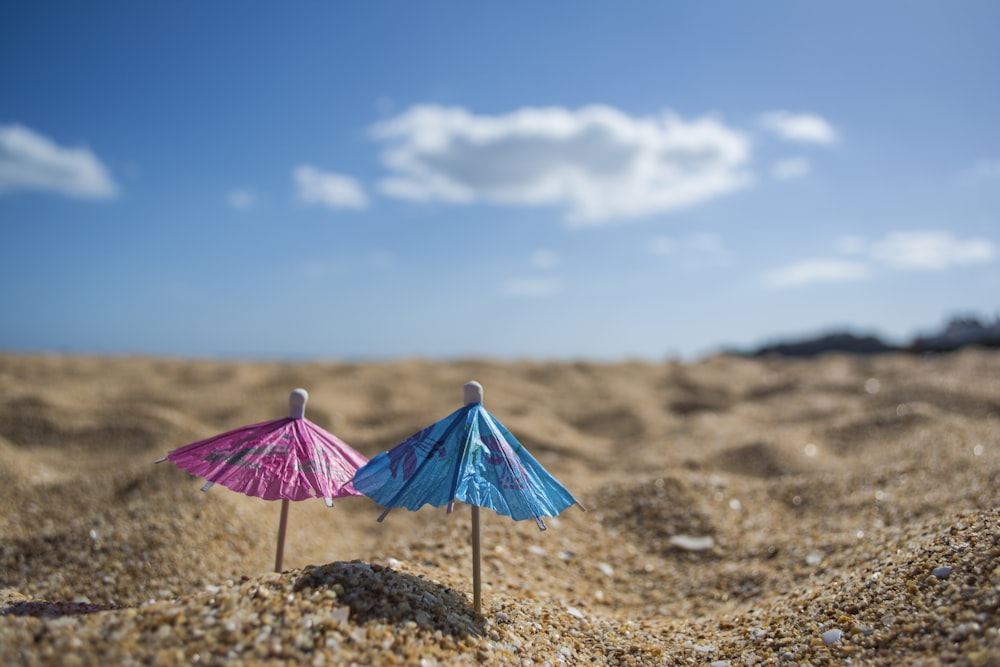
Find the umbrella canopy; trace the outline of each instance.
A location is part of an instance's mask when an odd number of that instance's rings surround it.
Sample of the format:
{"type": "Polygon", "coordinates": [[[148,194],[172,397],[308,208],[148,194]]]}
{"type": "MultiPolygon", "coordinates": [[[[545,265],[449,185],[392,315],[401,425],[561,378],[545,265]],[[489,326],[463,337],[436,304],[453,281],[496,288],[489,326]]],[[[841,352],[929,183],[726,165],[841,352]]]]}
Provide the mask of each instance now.
{"type": "Polygon", "coordinates": [[[353,487],[387,509],[380,520],[395,506],[415,510],[426,504],[451,507],[455,499],[470,505],[488,508],[515,520],[534,519],[543,531],[545,527],[542,517],[555,516],[578,501],[517,440],[506,427],[482,406],[482,385],[472,381],[464,386],[466,405],[445,418],[423,429],[392,449],[377,456],[357,471],[353,487]]]}
{"type": "Polygon", "coordinates": [[[308,394],[305,389],[294,389],[289,398],[289,417],[243,427],[178,448],[156,462],[171,461],[183,470],[206,479],[203,492],[216,483],[249,496],[283,501],[276,570],[280,570],[287,502],[322,497],[328,506],[333,506],[333,499],[345,496],[361,496],[351,483],[356,470],[367,462],[367,458],[341,440],[304,417],[308,394]]]}
{"type": "Polygon", "coordinates": [[[377,520],[381,522],[392,508],[402,506],[414,511],[426,504],[437,506],[447,505],[450,513],[455,499],[471,505],[471,518],[474,606],[476,613],[481,611],[480,525],[479,508],[484,507],[517,520],[533,518],[541,530],[547,529],[541,517],[555,516],[574,503],[584,509],[568,490],[544,469],[502,424],[483,407],[483,387],[477,382],[469,382],[464,385],[465,406],[444,419],[425,428],[392,449],[377,456],[356,472],[353,487],[387,508],[377,520]]]}

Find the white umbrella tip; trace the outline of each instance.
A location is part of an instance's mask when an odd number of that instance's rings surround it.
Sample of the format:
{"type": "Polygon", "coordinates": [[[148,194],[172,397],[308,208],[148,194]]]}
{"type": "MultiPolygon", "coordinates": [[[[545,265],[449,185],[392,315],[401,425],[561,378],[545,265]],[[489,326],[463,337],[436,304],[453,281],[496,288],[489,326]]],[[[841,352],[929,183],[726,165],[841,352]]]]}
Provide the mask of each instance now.
{"type": "Polygon", "coordinates": [[[306,404],[308,400],[308,392],[302,388],[296,388],[291,393],[289,397],[290,418],[303,418],[306,404]]]}
{"type": "Polygon", "coordinates": [[[481,384],[475,381],[470,381],[464,385],[464,398],[465,404],[479,403],[483,403],[483,388],[481,384]]]}

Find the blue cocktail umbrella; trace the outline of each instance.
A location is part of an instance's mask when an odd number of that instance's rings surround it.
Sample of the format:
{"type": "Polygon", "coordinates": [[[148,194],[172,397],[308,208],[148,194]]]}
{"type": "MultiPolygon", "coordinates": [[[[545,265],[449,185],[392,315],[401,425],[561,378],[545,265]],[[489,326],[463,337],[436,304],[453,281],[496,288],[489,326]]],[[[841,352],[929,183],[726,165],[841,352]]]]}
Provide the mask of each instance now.
{"type": "Polygon", "coordinates": [[[356,472],[353,487],[386,508],[377,520],[382,521],[392,508],[405,507],[415,511],[424,505],[447,506],[450,513],[456,499],[472,506],[474,603],[477,613],[481,607],[479,539],[479,507],[485,507],[515,520],[534,519],[541,530],[546,528],[541,517],[556,516],[574,503],[584,508],[563,485],[545,470],[502,424],[483,407],[483,387],[475,381],[464,385],[465,406],[443,419],[423,429],[392,449],[375,457],[356,472]]]}

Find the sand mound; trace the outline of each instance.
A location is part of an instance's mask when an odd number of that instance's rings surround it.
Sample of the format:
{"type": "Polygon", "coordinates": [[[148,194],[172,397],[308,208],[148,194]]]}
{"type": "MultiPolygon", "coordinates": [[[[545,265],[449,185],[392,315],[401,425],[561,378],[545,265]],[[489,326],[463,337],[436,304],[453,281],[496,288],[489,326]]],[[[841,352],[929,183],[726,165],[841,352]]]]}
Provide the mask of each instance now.
{"type": "Polygon", "coordinates": [[[179,590],[186,590],[225,578],[239,571],[248,553],[261,548],[261,537],[250,525],[224,512],[225,507],[192,490],[187,476],[173,469],[129,474],[86,476],[70,482],[36,485],[13,485],[13,491],[19,501],[5,517],[5,538],[0,545],[0,571],[4,571],[2,585],[32,596],[113,605],[133,605],[154,597],[171,597],[179,590]]]}

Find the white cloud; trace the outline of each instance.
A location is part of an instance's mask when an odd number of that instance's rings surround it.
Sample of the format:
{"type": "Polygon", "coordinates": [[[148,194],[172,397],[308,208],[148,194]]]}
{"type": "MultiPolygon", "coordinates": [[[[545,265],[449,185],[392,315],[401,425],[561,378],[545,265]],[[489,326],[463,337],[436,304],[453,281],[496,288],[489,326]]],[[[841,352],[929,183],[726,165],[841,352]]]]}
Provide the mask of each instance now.
{"type": "Polygon", "coordinates": [[[957,181],[960,185],[971,186],[992,184],[996,184],[1000,183],[1000,159],[981,159],[968,168],[958,174],[957,181]]]}
{"type": "Polygon", "coordinates": [[[860,255],[865,253],[867,248],[867,242],[863,237],[856,235],[849,235],[840,238],[836,244],[837,251],[843,254],[860,255]]]}
{"type": "Polygon", "coordinates": [[[346,175],[321,171],[309,165],[300,165],[293,171],[293,177],[298,187],[298,195],[301,202],[319,204],[334,209],[365,209],[368,205],[368,198],[362,186],[354,179],[346,175]]]}
{"type": "Polygon", "coordinates": [[[829,122],[820,116],[813,114],[796,114],[782,110],[765,113],[761,115],[759,121],[762,126],[787,141],[824,144],[831,144],[837,141],[837,132],[829,122]]]}
{"type": "Polygon", "coordinates": [[[119,189],[105,165],[88,148],[66,148],[58,145],[50,139],[26,127],[16,124],[0,125],[0,194],[25,190],[50,192],[83,199],[107,199],[116,197],[119,189]]]}
{"type": "Polygon", "coordinates": [[[229,206],[237,210],[248,211],[256,207],[257,200],[256,196],[252,191],[245,189],[237,189],[229,192],[226,199],[229,206]]]}
{"type": "Polygon", "coordinates": [[[382,160],[392,173],[379,184],[384,195],[416,201],[442,201],[461,204],[479,202],[518,205],[553,205],[565,207],[569,224],[595,226],[703,203],[750,185],[753,178],[746,168],[751,147],[746,137],[710,115],[687,121],[670,112],[656,117],[633,117],[608,106],[591,106],[573,110],[558,107],[524,108],[500,116],[475,115],[462,108],[427,105],[415,107],[373,126],[373,137],[387,145],[382,160]]]}
{"type": "Polygon", "coordinates": [[[875,261],[893,268],[913,270],[940,270],[958,266],[987,262],[993,259],[997,252],[996,246],[990,240],[982,238],[957,239],[948,231],[933,230],[929,231],[902,231],[892,233],[868,247],[868,254],[875,261]]]}
{"type": "Polygon", "coordinates": [[[691,235],[688,240],[688,245],[697,252],[715,255],[725,252],[724,245],[724,240],[717,234],[704,232],[691,235]]]}
{"type": "Polygon", "coordinates": [[[558,255],[554,251],[543,249],[539,249],[534,252],[531,257],[531,263],[533,267],[540,269],[550,269],[557,265],[559,261],[558,255]]]}
{"type": "Polygon", "coordinates": [[[770,287],[795,287],[820,282],[842,282],[868,279],[876,268],[918,271],[940,270],[991,261],[999,254],[996,244],[985,238],[958,239],[950,231],[929,230],[925,231],[899,231],[890,233],[874,243],[855,235],[841,237],[834,247],[841,255],[850,255],[853,259],[831,258],[805,260],[768,272],[764,277],[764,284],[770,287]]]}
{"type": "Polygon", "coordinates": [[[676,239],[664,236],[654,237],[649,240],[647,247],[651,253],[658,255],[679,258],[681,268],[688,270],[697,270],[727,266],[731,264],[731,254],[725,245],[724,239],[718,234],[704,232],[692,234],[682,239],[676,239]]]}
{"type": "Polygon", "coordinates": [[[537,279],[512,279],[505,282],[501,285],[501,293],[507,296],[524,297],[545,297],[552,296],[558,293],[561,289],[559,282],[553,279],[545,278],[537,279]]]}
{"type": "Polygon", "coordinates": [[[774,163],[771,168],[771,173],[772,177],[778,180],[789,180],[807,175],[811,170],[811,164],[808,159],[801,157],[793,157],[780,160],[774,163]]]}
{"type": "Polygon", "coordinates": [[[764,284],[769,287],[776,288],[800,287],[817,283],[861,281],[869,276],[869,270],[865,263],[853,260],[833,259],[808,259],[768,272],[764,277],[764,284]]]}
{"type": "Polygon", "coordinates": [[[650,239],[648,246],[649,250],[654,254],[666,256],[672,255],[678,252],[679,248],[678,242],[674,238],[661,236],[650,239]]]}

